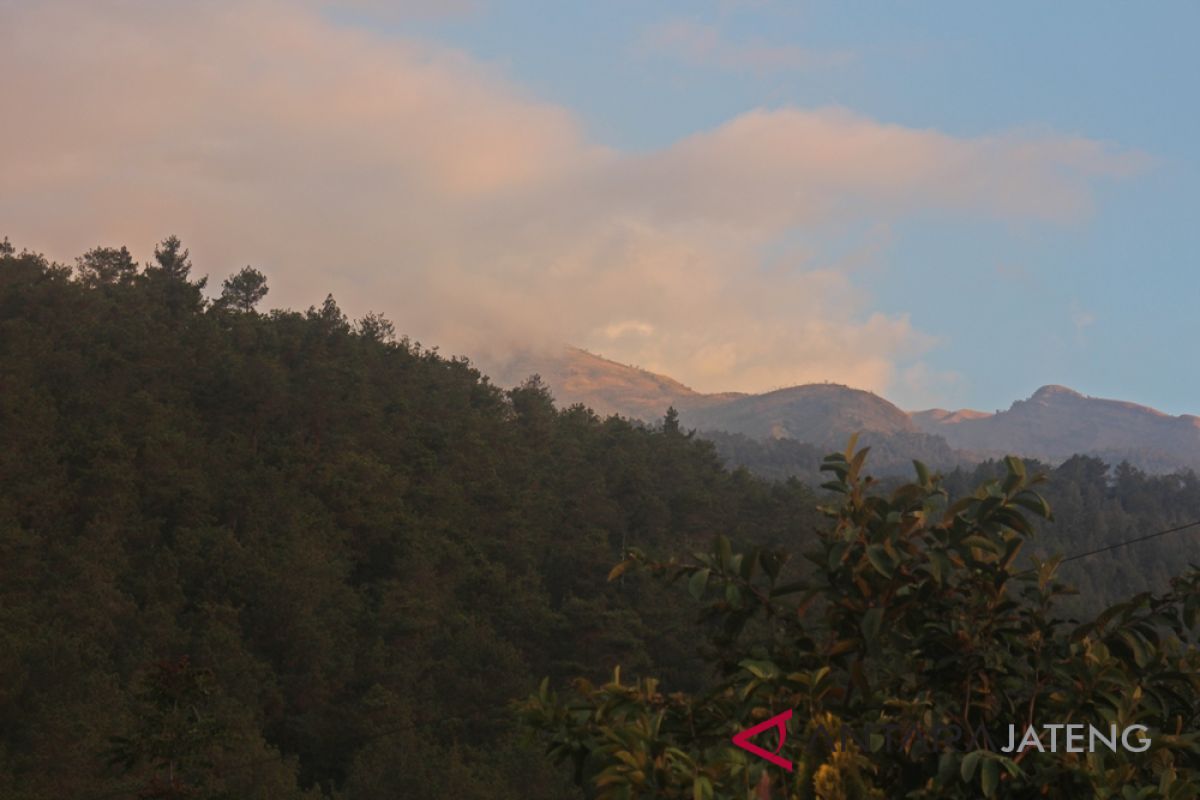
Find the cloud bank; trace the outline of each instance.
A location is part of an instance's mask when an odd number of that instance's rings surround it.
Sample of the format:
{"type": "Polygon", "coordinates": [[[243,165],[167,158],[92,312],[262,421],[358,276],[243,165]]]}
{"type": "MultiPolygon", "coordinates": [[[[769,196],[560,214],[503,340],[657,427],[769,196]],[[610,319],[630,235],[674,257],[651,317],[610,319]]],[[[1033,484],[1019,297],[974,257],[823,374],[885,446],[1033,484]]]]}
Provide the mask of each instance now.
{"type": "Polygon", "coordinates": [[[654,152],[626,153],[591,140],[570,111],[531,97],[495,67],[443,46],[340,26],[312,6],[259,1],[179,5],[135,0],[72,3],[0,1],[0,90],[7,120],[0,128],[0,224],[14,242],[65,260],[96,244],[126,243],[144,257],[158,238],[178,232],[201,269],[219,278],[249,262],[269,274],[273,303],[305,307],[332,291],[347,312],[383,311],[415,339],[488,362],[515,348],[574,343],[620,361],[666,372],[701,390],[755,390],[828,379],[878,391],[903,386],[932,342],[907,316],[872,313],[870,295],[819,253],[769,259],[764,253],[786,237],[839,224],[882,224],[925,212],[999,219],[1070,220],[1088,212],[1095,180],[1135,173],[1142,159],[1085,138],[1020,132],[968,139],[887,124],[840,109],[759,108],[654,152]]]}

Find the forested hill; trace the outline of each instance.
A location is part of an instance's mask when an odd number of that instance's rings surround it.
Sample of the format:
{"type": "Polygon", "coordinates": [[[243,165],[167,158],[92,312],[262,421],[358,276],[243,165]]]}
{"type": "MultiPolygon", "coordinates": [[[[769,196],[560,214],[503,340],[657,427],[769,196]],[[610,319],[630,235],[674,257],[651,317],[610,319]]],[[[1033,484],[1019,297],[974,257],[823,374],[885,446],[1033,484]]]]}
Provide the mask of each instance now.
{"type": "Polygon", "coordinates": [[[0,260],[0,796],[11,800],[159,797],[300,797],[305,789],[352,800],[414,797],[567,798],[560,775],[514,733],[507,703],[534,688],[539,678],[653,669],[685,688],[703,680],[691,618],[672,593],[636,575],[605,582],[624,545],[682,553],[718,532],[793,545],[815,524],[812,495],[798,483],[775,484],[723,469],[712,449],[670,423],[646,428],[577,408],[559,411],[537,384],[503,393],[469,365],[394,339],[390,324],[375,315],[351,324],[331,299],[303,313],[253,311],[267,288],[252,269],[230,278],[216,302],[207,301],[181,245],[168,239],[144,268],[122,250],[93,250],[70,270],[4,245],[0,260]]]}

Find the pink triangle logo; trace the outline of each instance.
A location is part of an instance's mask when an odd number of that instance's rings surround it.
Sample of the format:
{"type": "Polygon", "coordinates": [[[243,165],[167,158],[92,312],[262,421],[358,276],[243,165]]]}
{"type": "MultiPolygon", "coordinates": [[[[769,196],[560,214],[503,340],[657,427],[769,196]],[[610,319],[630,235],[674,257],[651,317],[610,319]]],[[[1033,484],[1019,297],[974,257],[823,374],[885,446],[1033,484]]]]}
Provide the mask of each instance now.
{"type": "Polygon", "coordinates": [[[786,723],[791,719],[793,711],[789,709],[733,736],[732,741],[734,745],[775,765],[783,768],[789,772],[793,770],[792,762],[778,755],[786,740],[786,723]],[[774,752],[768,751],[748,741],[756,735],[772,728],[778,729],[779,742],[774,752]]]}

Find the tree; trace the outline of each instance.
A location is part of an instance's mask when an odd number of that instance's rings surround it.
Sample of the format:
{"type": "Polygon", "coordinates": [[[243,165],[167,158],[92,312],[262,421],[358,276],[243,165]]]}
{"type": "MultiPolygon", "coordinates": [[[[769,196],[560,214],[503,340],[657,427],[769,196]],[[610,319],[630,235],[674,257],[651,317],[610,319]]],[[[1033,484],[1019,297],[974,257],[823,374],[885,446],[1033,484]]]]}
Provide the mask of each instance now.
{"type": "Polygon", "coordinates": [[[85,285],[92,286],[130,282],[137,274],[138,266],[126,247],[117,248],[99,247],[89,251],[76,260],[76,273],[85,285]]]}
{"type": "Polygon", "coordinates": [[[852,448],[823,462],[839,501],[825,509],[833,521],[808,557],[813,566],[799,582],[782,577],[788,554],[768,549],[734,553],[727,538],[689,563],[650,561],[636,551],[612,570],[612,578],[635,566],[685,583],[709,629],[718,679],[702,694],[669,693],[654,678],[623,682],[619,670],[601,687],[580,680],[574,693],[561,698],[546,684],[521,707],[525,721],[543,734],[555,758],[570,759],[590,798],[801,798],[1151,797],[1188,798],[1200,795],[1200,658],[1193,639],[1200,610],[1200,571],[1176,579],[1164,595],[1140,595],[1081,625],[1057,618],[1054,604],[1071,590],[1056,579],[1057,558],[1017,571],[1013,563],[1032,530],[1026,512],[1048,519],[1051,513],[1018,459],[1006,459],[1006,474],[953,503],[919,462],[916,480],[883,497],[869,491],[872,481],[861,476],[866,453],[852,448]],[[1041,752],[1033,746],[1005,753],[1010,723],[1019,729],[1064,722],[1148,727],[1154,744],[1149,750],[1081,753],[1041,752]],[[734,746],[732,736],[757,724],[773,731],[787,770],[734,746]]]}
{"type": "Polygon", "coordinates": [[[384,315],[370,312],[357,322],[357,333],[369,340],[385,344],[393,344],[396,340],[395,326],[384,315]]]}
{"type": "Polygon", "coordinates": [[[179,238],[172,234],[155,247],[154,255],[157,266],[165,275],[185,282],[189,277],[192,265],[189,256],[189,251],[183,247],[179,238]]]}
{"type": "Polygon", "coordinates": [[[351,330],[348,320],[331,294],[327,295],[320,308],[310,307],[306,315],[309,320],[315,323],[327,333],[347,333],[351,330]]]}
{"type": "Polygon", "coordinates": [[[671,405],[667,410],[664,417],[662,425],[663,432],[669,436],[680,436],[684,435],[679,420],[679,412],[671,405]]]}
{"type": "Polygon", "coordinates": [[[184,658],[157,662],[145,676],[139,696],[137,725],[127,736],[113,737],[108,763],[129,772],[141,767],[146,768],[145,786],[138,795],[144,798],[182,798],[199,796],[211,781],[212,758],[224,735],[224,728],[213,716],[210,709],[214,683],[211,671],[199,668],[184,658]]]}
{"type": "Polygon", "coordinates": [[[269,290],[263,273],[247,265],[237,273],[223,281],[222,292],[217,304],[221,308],[231,308],[244,313],[252,312],[257,304],[266,296],[269,290]]]}
{"type": "Polygon", "coordinates": [[[195,281],[189,280],[192,266],[188,252],[176,236],[172,235],[163,240],[154,250],[154,263],[147,266],[144,272],[145,281],[157,296],[157,302],[177,318],[182,314],[194,312],[204,308],[206,301],[202,292],[207,283],[207,276],[195,281]]]}

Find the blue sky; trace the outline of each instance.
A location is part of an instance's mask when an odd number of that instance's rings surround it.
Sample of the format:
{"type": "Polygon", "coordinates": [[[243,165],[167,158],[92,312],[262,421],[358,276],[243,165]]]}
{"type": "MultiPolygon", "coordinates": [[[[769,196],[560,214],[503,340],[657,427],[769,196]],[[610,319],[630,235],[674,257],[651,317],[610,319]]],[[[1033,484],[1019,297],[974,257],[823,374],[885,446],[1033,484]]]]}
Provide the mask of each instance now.
{"type": "Polygon", "coordinates": [[[594,138],[623,148],[654,149],[760,106],[842,106],[887,122],[969,136],[1026,126],[1085,136],[1146,152],[1155,162],[1144,174],[1098,189],[1093,214],[1067,226],[980,224],[939,215],[896,223],[877,267],[860,281],[880,310],[910,313],[916,325],[940,339],[924,359],[937,369],[958,371],[966,378],[951,397],[964,405],[992,410],[1047,383],[1064,383],[1090,394],[1131,399],[1175,413],[1200,413],[1200,371],[1188,367],[1200,327],[1194,306],[1200,290],[1200,109],[1195,101],[1200,65],[1200,4],[1185,2],[1140,5],[1121,3],[753,3],[635,2],[579,3],[482,3],[474,12],[400,26],[451,42],[504,69],[532,92],[577,111],[594,138]],[[812,67],[740,70],[700,55],[689,59],[654,48],[648,31],[680,21],[714,32],[726,45],[792,47],[814,52],[812,67]]]}
{"type": "Polygon", "coordinates": [[[306,307],[332,292],[349,314],[383,311],[408,335],[489,366],[519,350],[571,343],[679,378],[701,390],[758,390],[827,379],[877,391],[905,407],[1002,408],[1049,382],[1180,413],[1200,413],[1200,373],[1190,368],[1200,274],[1200,113],[1195,102],[1200,5],[1193,3],[842,3],[745,1],[560,3],[406,0],[231,0],[165,4],[144,0],[14,0],[1,6],[0,92],[19,123],[0,130],[0,235],[65,262],[96,244],[126,244],[143,259],[166,233],[178,233],[213,282],[249,262],[267,272],[276,306],[306,307]]]}

